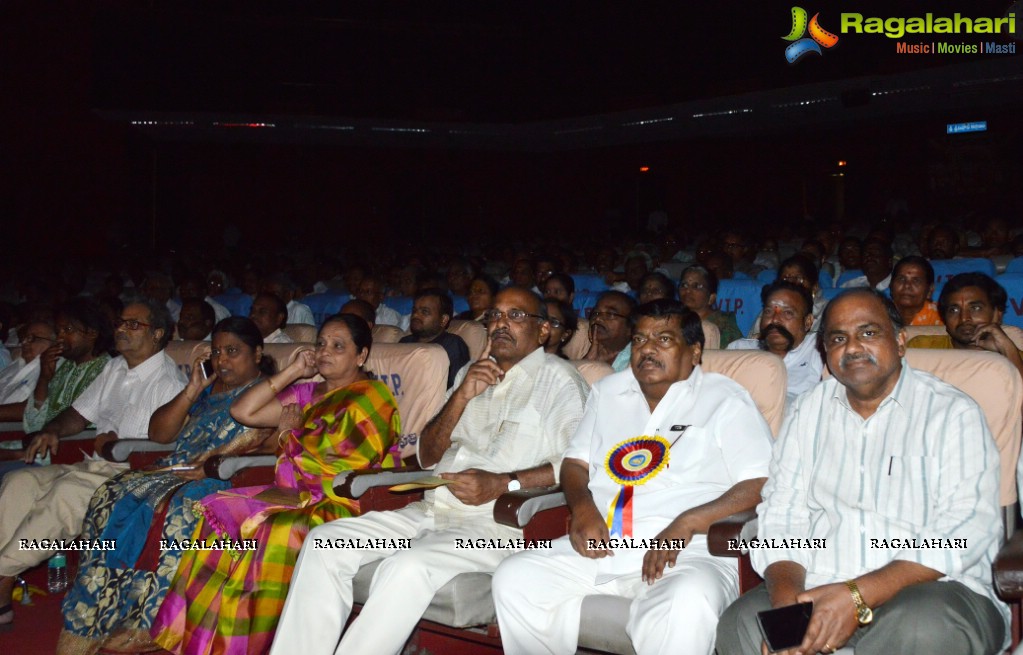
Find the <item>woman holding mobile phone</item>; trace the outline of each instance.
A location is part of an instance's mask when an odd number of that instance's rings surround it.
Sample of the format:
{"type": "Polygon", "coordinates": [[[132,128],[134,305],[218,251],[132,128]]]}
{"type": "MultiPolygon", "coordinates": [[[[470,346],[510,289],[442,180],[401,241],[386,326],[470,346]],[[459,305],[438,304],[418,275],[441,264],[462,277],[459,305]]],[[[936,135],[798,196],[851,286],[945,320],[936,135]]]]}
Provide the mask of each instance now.
{"type": "Polygon", "coordinates": [[[64,627],[57,650],[61,653],[90,653],[105,645],[129,649],[151,643],[148,630],[180,560],[180,550],[161,550],[158,563],[146,563],[142,550],[152,526],[160,530],[160,538],[174,543],[190,539],[197,521],[192,509],[193,502],[230,484],[225,481],[204,478],[201,464],[211,455],[251,451],[266,438],[262,431],[250,431],[230,416],[230,407],[245,390],[274,372],[273,360],[262,354],[263,341],[258,329],[248,318],[232,317],[217,323],[212,334],[212,344],[195,360],[188,384],[175,398],[155,412],[150,421],[149,438],[160,443],[175,442],[175,449],[148,471],[126,471],[103,484],[92,497],[81,538],[116,540],[116,551],[82,551],[78,576],[64,600],[64,627]],[[207,374],[202,373],[205,363],[211,364],[207,374]]]}

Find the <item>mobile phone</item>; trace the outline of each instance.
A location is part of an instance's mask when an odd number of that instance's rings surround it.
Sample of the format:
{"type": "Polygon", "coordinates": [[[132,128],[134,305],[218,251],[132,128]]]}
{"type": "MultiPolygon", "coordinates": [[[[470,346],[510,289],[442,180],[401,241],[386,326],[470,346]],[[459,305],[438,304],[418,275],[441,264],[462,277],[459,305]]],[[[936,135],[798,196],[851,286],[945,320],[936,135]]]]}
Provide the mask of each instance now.
{"type": "Polygon", "coordinates": [[[211,360],[207,359],[201,362],[202,373],[205,380],[209,378],[214,374],[214,366],[211,360]]]}
{"type": "Polygon", "coordinates": [[[762,611],[757,613],[757,620],[762,634],[770,652],[778,652],[798,646],[802,643],[813,611],[813,602],[806,602],[770,610],[762,611]]]}

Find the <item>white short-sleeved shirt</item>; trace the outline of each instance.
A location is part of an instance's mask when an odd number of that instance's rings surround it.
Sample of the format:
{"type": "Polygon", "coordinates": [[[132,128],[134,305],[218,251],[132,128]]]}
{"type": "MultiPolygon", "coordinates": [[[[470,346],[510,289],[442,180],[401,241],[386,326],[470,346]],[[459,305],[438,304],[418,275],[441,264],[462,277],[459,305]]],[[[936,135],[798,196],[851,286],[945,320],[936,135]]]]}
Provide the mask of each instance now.
{"type": "MultiPolygon", "coordinates": [[[[772,440],[770,429],[746,390],[728,377],[713,373],[704,373],[698,365],[686,380],[672,384],[652,413],[631,368],[604,378],[592,387],[583,417],[564,456],[589,463],[589,488],[599,511],[607,518],[622,486],[610,477],[607,468],[608,457],[621,442],[638,436],[659,436],[672,444],[666,466],[644,484],[633,486],[632,513],[632,537],[637,539],[654,537],[682,512],[714,500],[740,481],[766,477],[771,454],[772,440]]],[[[638,571],[646,550],[617,550],[614,557],[600,559],[598,582],[638,571]]],[[[706,553],[706,536],[697,534],[686,548],[706,553]]]]}
{"type": "Polygon", "coordinates": [[[265,337],[263,341],[268,344],[275,343],[293,343],[293,339],[280,329],[279,328],[265,337]]]}
{"type": "Polygon", "coordinates": [[[71,405],[82,417],[95,424],[98,433],[115,432],[120,439],[144,439],[148,437],[149,420],[154,411],[171,400],[186,385],[186,379],[172,359],[162,350],[130,370],[124,357],[118,356],[110,360],[99,375],[71,405]]]}
{"type": "MultiPolygon", "coordinates": [[[[821,379],[824,366],[823,360],[817,348],[818,332],[810,332],[805,337],[801,344],[788,353],[783,359],[787,372],[787,402],[790,403],[801,394],[813,388],[821,379]]],[[[734,341],[728,345],[726,349],[733,350],[756,350],[761,349],[759,340],[746,338],[734,341]]]]}
{"type": "Polygon", "coordinates": [[[0,404],[17,403],[27,401],[34,390],[40,373],[40,360],[38,356],[27,364],[21,356],[12,362],[9,366],[0,371],[0,404]]]}
{"type": "MultiPolygon", "coordinates": [[[[507,371],[502,381],[470,400],[451,434],[451,444],[434,469],[436,473],[461,471],[472,468],[501,473],[524,470],[550,462],[557,477],[563,453],[582,415],[588,387],[573,365],[556,356],[547,354],[540,347],[507,371]]],[[[467,521],[492,520],[493,502],[478,506],[464,505],[444,486],[426,494],[433,503],[437,528],[458,525],[467,521]]],[[[458,388],[471,363],[460,370],[448,395],[458,388]]]]}
{"type": "Polygon", "coordinates": [[[214,299],[208,295],[203,300],[213,308],[215,315],[215,323],[218,323],[222,320],[231,316],[231,312],[225,306],[214,299]]]}
{"type": "Polygon", "coordinates": [[[315,325],[315,320],[312,312],[309,306],[296,300],[292,300],[287,303],[287,312],[288,310],[287,323],[290,325],[304,324],[311,325],[315,325]]]}

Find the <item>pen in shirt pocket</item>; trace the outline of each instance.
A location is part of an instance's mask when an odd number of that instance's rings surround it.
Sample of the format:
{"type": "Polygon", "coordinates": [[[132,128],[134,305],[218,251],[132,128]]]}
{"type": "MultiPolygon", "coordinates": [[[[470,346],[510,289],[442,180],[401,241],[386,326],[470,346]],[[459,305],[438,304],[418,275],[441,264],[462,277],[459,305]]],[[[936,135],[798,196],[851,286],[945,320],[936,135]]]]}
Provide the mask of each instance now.
{"type": "Polygon", "coordinates": [[[892,468],[894,457],[892,457],[894,456],[890,457],[888,472],[888,476],[891,476],[892,468]]]}

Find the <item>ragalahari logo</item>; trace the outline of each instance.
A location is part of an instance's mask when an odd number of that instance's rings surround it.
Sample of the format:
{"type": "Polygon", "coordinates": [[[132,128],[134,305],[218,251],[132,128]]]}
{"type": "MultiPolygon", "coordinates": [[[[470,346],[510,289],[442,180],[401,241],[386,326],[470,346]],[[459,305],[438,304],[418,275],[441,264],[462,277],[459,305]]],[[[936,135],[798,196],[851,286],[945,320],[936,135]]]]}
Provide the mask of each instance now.
{"type": "Polygon", "coordinates": [[[792,28],[789,34],[782,39],[793,42],[785,48],[786,59],[790,64],[794,64],[807,54],[812,53],[822,55],[821,45],[825,48],[832,48],[838,43],[839,37],[821,27],[818,20],[819,13],[816,14],[807,22],[807,13],[803,8],[796,6],[792,8],[792,28]],[[803,37],[809,31],[809,37],[803,37]]]}

